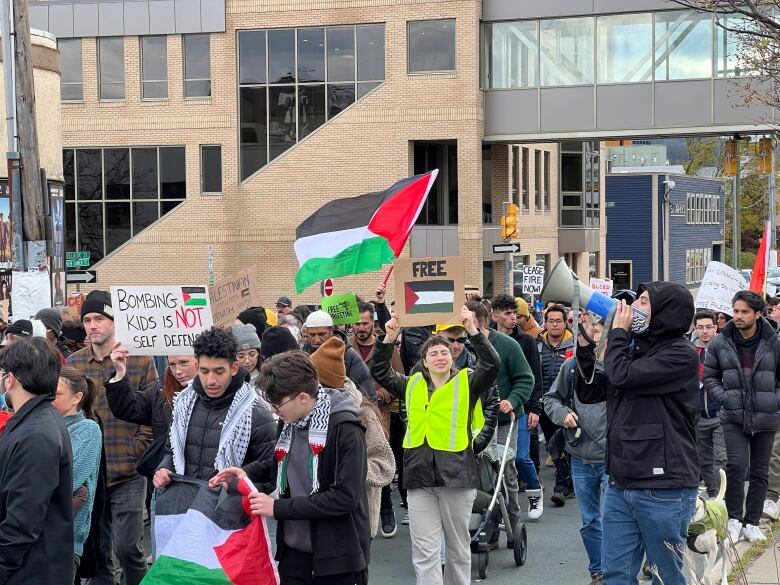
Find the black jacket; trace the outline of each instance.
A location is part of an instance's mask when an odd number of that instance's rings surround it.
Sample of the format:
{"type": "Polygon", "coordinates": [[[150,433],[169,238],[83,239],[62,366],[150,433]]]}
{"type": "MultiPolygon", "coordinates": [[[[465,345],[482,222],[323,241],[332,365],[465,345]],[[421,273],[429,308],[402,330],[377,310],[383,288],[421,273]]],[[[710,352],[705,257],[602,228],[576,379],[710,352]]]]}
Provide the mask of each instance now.
{"type": "MultiPolygon", "coordinates": [[[[185,468],[184,475],[207,481],[216,474],[215,463],[223,423],[237,391],[245,384],[246,372],[240,368],[225,393],[220,398],[210,398],[206,395],[198,376],[192,382],[192,387],[198,396],[192,409],[186,435],[184,450],[185,468]]],[[[276,424],[271,414],[264,405],[255,404],[253,408],[251,436],[244,462],[273,460],[276,437],[276,424]]],[[[164,458],[159,467],[174,470],[173,458],[169,438],[164,458]]]]}
{"type": "Polygon", "coordinates": [[[73,583],[73,558],[74,554],[71,445],[62,418],[51,405],[55,395],[39,395],[31,399],[20,408],[8,422],[0,437],[0,585],[45,585],[73,583]]]}
{"type": "Polygon", "coordinates": [[[508,335],[519,343],[534,376],[534,386],[531,395],[524,405],[524,409],[526,413],[540,414],[542,410],[543,380],[541,361],[536,340],[529,335],[521,331],[520,327],[516,325],[512,332],[508,335]]]}
{"type": "MultiPolygon", "coordinates": [[[[663,282],[652,282],[639,287],[638,295],[647,290],[650,298],[651,316],[648,330],[634,338],[633,346],[629,335],[623,328],[610,331],[604,360],[605,373],[597,372],[593,383],[579,389],[578,396],[583,403],[590,404],[606,400],[607,412],[606,463],[610,481],[620,488],[629,489],[696,488],[699,482],[699,469],[694,430],[699,417],[698,388],[698,358],[695,348],[685,336],[694,315],[693,299],[689,291],[680,285],[663,282]]],[[[593,346],[578,349],[577,358],[585,376],[589,378],[594,366],[593,346]]]]}
{"type": "Polygon", "coordinates": [[[166,399],[163,389],[163,379],[159,379],[145,389],[133,390],[129,383],[128,377],[126,376],[121,380],[114,383],[105,382],[106,394],[110,410],[116,418],[136,424],[151,426],[154,439],[167,434],[170,427],[172,414],[172,406],[166,399]]]}
{"type": "Polygon", "coordinates": [[[780,338],[767,320],[762,318],[760,336],[756,351],[751,379],[746,379],[740,361],[734,337],[740,334],[731,320],[711,343],[706,356],[703,383],[707,389],[722,406],[721,421],[738,425],[747,433],[778,430],[780,426],[780,338]]]}
{"type": "Polygon", "coordinates": [[[420,356],[421,349],[425,342],[430,338],[433,328],[431,325],[424,327],[406,327],[402,328],[400,348],[402,362],[406,373],[410,374],[414,366],[420,360],[420,356]]]}

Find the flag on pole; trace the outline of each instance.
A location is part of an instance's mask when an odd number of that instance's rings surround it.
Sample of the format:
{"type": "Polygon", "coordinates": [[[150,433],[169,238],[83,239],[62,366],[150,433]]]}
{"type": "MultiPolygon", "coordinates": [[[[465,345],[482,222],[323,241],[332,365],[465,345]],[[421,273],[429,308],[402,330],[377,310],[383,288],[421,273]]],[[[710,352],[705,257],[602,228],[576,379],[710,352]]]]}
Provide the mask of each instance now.
{"type": "Polygon", "coordinates": [[[214,585],[279,585],[279,578],[271,552],[271,546],[263,517],[249,515],[248,494],[257,488],[246,478],[239,481],[239,494],[228,494],[222,490],[211,490],[206,482],[173,474],[174,481],[157,497],[154,527],[156,559],[141,585],[179,585],[183,584],[214,585]]]}
{"type": "Polygon", "coordinates": [[[391,262],[400,254],[421,211],[439,171],[434,170],[428,173],[401,180],[383,192],[371,193],[352,198],[338,199],[325,204],[298,226],[294,248],[300,267],[295,277],[297,293],[301,292],[310,285],[324,279],[374,271],[391,262]]]}
{"type": "Polygon", "coordinates": [[[749,290],[763,295],[766,291],[766,284],[767,272],[769,264],[769,237],[770,223],[767,222],[757,254],[750,283],[749,290]]]}

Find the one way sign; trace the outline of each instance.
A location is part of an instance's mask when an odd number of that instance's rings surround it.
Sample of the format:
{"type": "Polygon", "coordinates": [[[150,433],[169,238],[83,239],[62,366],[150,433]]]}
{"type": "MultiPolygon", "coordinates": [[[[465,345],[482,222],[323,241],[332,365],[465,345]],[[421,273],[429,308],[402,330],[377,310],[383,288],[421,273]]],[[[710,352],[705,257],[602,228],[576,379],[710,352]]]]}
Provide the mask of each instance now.
{"type": "Polygon", "coordinates": [[[496,254],[506,253],[510,253],[510,254],[519,252],[521,248],[519,244],[515,243],[507,243],[503,244],[493,244],[493,253],[496,254]]]}
{"type": "Polygon", "coordinates": [[[71,282],[75,283],[86,284],[93,283],[97,281],[97,275],[95,271],[74,271],[66,273],[66,278],[67,282],[71,282]]]}

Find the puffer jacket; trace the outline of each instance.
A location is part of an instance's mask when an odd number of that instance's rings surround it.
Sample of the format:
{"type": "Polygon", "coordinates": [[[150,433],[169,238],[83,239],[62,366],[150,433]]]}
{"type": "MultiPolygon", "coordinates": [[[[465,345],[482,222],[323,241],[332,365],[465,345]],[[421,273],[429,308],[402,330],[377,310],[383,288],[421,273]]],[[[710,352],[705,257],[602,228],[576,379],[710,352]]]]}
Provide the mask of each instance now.
{"type": "MultiPolygon", "coordinates": [[[[208,398],[198,376],[192,381],[191,386],[197,395],[192,411],[187,429],[184,448],[185,470],[184,475],[207,481],[216,474],[215,462],[218,450],[222,427],[236,393],[246,382],[246,370],[240,369],[225,392],[220,398],[208,398]]],[[[252,425],[249,445],[244,460],[245,464],[256,461],[273,460],[276,440],[276,423],[267,408],[258,402],[253,406],[252,425]]],[[[169,438],[165,454],[159,468],[174,470],[173,457],[169,438]]]]}
{"type": "Polygon", "coordinates": [[[721,421],[740,426],[748,434],[765,431],[775,431],[780,429],[780,338],[768,322],[762,317],[760,337],[757,347],[751,378],[746,379],[740,361],[734,337],[740,334],[731,320],[711,343],[706,356],[703,384],[721,405],[721,421]]]}
{"type": "MultiPolygon", "coordinates": [[[[477,488],[477,467],[473,448],[471,444],[464,450],[459,452],[448,452],[431,449],[426,443],[418,447],[404,450],[403,463],[403,488],[408,489],[436,487],[477,488]]],[[[470,402],[468,426],[470,429],[474,404],[481,398],[483,389],[492,387],[496,379],[500,362],[497,354],[483,334],[479,333],[470,337],[471,344],[477,356],[476,368],[469,372],[468,379],[470,402]]],[[[378,343],[375,351],[372,373],[376,381],[403,402],[409,377],[395,372],[391,367],[391,356],[394,344],[378,343]]],[[[430,394],[434,391],[433,383],[426,377],[430,394]]]]}
{"type": "Polygon", "coordinates": [[[542,395],[549,392],[565,360],[573,356],[573,350],[574,340],[571,332],[565,331],[563,340],[557,347],[553,348],[548,341],[546,332],[542,333],[537,340],[537,348],[540,356],[542,379],[542,395]]]}

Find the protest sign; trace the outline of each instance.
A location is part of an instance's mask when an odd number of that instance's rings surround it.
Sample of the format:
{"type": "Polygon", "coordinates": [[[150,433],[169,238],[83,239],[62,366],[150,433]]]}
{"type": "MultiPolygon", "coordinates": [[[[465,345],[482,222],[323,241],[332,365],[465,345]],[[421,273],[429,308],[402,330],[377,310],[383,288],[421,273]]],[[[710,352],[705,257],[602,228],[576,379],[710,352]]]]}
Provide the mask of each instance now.
{"type": "Polygon", "coordinates": [[[747,285],[741,275],[734,269],[722,263],[712,260],[708,265],[695,299],[695,307],[709,309],[714,311],[732,315],[732,299],[736,292],[745,289],[747,285]]]}
{"type": "Polygon", "coordinates": [[[544,283],[544,278],[545,266],[523,265],[523,272],[522,293],[525,294],[539,295],[542,291],[544,283]]]}
{"type": "Polygon", "coordinates": [[[206,286],[111,286],[111,293],[116,329],[116,336],[128,349],[131,355],[146,355],[193,354],[192,344],[199,334],[212,326],[212,314],[206,286]]]}
{"type": "Polygon", "coordinates": [[[343,293],[339,294],[323,297],[322,302],[322,310],[330,314],[333,320],[334,325],[349,324],[357,323],[361,320],[355,293],[343,293]]]}
{"type": "Polygon", "coordinates": [[[244,310],[259,304],[256,299],[257,281],[257,267],[253,265],[217,282],[209,290],[212,315],[215,326],[220,327],[228,327],[233,325],[238,314],[244,310]]]}
{"type": "Polygon", "coordinates": [[[64,315],[64,319],[71,319],[80,320],[80,315],[81,307],[87,297],[81,293],[72,293],[68,295],[66,307],[64,315]]]}
{"type": "Polygon", "coordinates": [[[394,262],[396,310],[399,322],[403,327],[432,325],[439,323],[460,323],[460,310],[464,303],[464,282],[465,264],[461,257],[437,257],[435,258],[399,258],[394,262]]]}
{"type": "Polygon", "coordinates": [[[37,271],[33,272],[12,272],[11,303],[14,319],[29,319],[42,309],[51,307],[51,285],[48,271],[37,271]]]}
{"type": "Polygon", "coordinates": [[[613,293],[613,281],[610,279],[590,278],[590,287],[594,290],[598,291],[606,296],[611,296],[613,293]]]}
{"type": "Polygon", "coordinates": [[[477,297],[481,298],[481,293],[478,287],[472,285],[466,284],[464,288],[465,296],[465,303],[477,297]]]}

